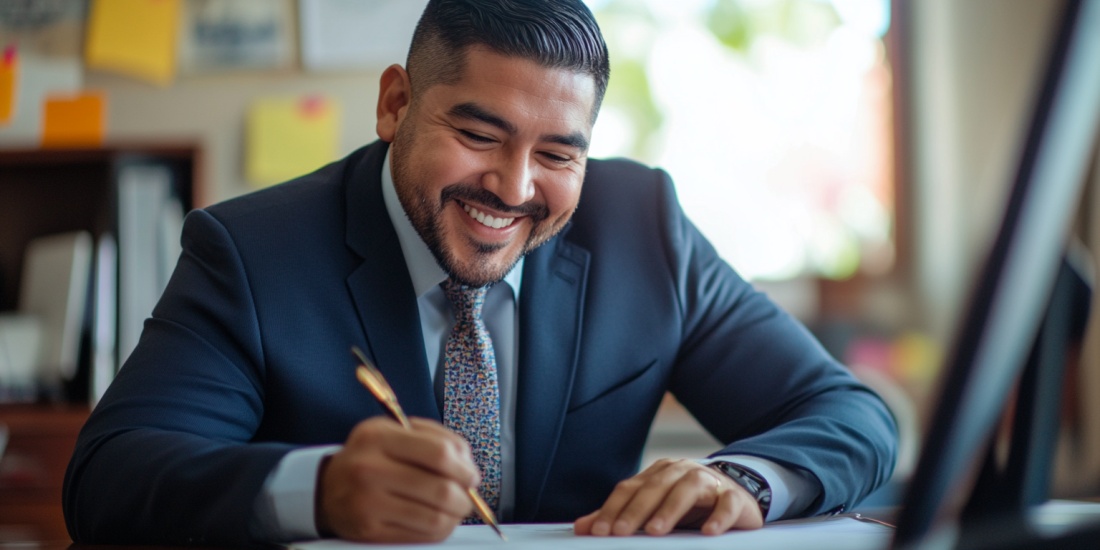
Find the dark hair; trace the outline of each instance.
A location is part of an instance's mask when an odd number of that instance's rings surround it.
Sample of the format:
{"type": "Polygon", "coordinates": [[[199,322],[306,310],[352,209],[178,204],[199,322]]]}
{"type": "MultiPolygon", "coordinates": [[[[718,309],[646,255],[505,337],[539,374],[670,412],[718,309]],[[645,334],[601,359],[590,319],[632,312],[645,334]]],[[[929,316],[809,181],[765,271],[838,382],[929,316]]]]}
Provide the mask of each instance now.
{"type": "Polygon", "coordinates": [[[458,82],[465,67],[465,53],[470,46],[481,45],[502,55],[528,59],[548,68],[565,69],[593,76],[596,86],[596,95],[593,107],[593,121],[606,89],[610,72],[607,48],[594,16],[581,0],[430,0],[415,30],[406,65],[412,85],[414,97],[434,84],[458,82]]]}

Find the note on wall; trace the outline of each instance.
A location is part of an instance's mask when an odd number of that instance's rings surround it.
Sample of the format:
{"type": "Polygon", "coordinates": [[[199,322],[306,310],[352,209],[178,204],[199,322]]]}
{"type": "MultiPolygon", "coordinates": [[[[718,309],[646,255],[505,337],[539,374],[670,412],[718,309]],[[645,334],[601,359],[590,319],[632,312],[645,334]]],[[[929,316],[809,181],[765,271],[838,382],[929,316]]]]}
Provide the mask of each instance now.
{"type": "Polygon", "coordinates": [[[168,85],[173,80],[175,72],[177,31],[180,17],[180,0],[95,0],[89,15],[85,56],[88,67],[116,72],[162,85],[168,85]]]}
{"type": "Polygon", "coordinates": [[[428,0],[299,0],[302,61],[307,70],[337,70],[383,68],[393,63],[405,64],[407,53],[416,24],[426,5],[428,0]]]}
{"type": "Polygon", "coordinates": [[[189,74],[249,70],[288,70],[294,68],[295,54],[295,4],[290,0],[202,0],[184,3],[181,14],[178,60],[180,74],[189,74]]]}
{"type": "Polygon", "coordinates": [[[103,93],[86,91],[72,94],[48,94],[43,101],[42,147],[93,147],[102,145],[105,131],[105,121],[106,99],[103,93]]]}
{"type": "Polygon", "coordinates": [[[337,159],[340,153],[340,105],[335,100],[317,95],[295,98],[262,98],[254,100],[248,114],[246,143],[246,176],[249,181],[260,186],[278,183],[307,173],[337,159]]]}
{"type": "Polygon", "coordinates": [[[19,63],[18,51],[15,45],[8,45],[0,55],[0,126],[5,126],[11,123],[15,113],[18,97],[19,63]]]}

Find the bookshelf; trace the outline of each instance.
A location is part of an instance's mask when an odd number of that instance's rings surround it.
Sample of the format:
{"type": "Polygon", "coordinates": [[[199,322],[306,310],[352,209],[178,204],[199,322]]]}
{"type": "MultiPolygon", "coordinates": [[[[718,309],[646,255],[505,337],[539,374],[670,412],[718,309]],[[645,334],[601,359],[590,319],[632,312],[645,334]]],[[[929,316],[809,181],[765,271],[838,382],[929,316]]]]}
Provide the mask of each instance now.
{"type": "MultiPolygon", "coordinates": [[[[200,146],[188,143],[139,143],[114,145],[92,149],[33,149],[0,151],[0,312],[12,312],[18,305],[25,250],[30,240],[52,234],[83,230],[97,237],[108,232],[118,236],[118,170],[125,165],[150,162],[170,168],[173,190],[186,212],[197,205],[208,204],[197,176],[202,173],[200,146]]],[[[0,404],[0,424],[10,435],[0,460],[0,546],[10,543],[68,541],[61,505],[62,480],[78,434],[90,411],[87,396],[90,353],[82,353],[76,381],[66,384],[64,402],[28,404],[0,404]]]]}
{"type": "Polygon", "coordinates": [[[17,305],[24,250],[28,242],[35,237],[70,231],[85,230],[97,236],[107,230],[117,234],[115,172],[120,164],[149,159],[172,166],[177,193],[186,209],[205,202],[196,178],[200,171],[201,154],[198,146],[186,144],[161,145],[121,145],[95,149],[72,149],[58,150],[36,149],[0,151],[0,311],[12,311],[17,305]]]}

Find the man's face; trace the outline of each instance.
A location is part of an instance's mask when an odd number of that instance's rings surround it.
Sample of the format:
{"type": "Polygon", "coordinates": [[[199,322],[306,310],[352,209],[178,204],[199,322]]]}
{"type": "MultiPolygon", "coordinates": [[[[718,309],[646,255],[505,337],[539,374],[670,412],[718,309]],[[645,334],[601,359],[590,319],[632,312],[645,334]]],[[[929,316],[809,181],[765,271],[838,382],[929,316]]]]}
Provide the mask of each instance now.
{"type": "MultiPolygon", "coordinates": [[[[545,68],[532,61],[501,55],[475,47],[467,52],[464,76],[457,84],[437,84],[422,92],[410,106],[396,110],[391,153],[392,176],[404,210],[443,268],[459,283],[480,287],[503,279],[522,255],[544,243],[567,223],[578,202],[585,170],[595,94],[594,78],[567,70],[545,68]]],[[[385,99],[387,79],[384,75],[379,112],[385,99]]],[[[381,121],[379,134],[385,138],[381,121]]]]}

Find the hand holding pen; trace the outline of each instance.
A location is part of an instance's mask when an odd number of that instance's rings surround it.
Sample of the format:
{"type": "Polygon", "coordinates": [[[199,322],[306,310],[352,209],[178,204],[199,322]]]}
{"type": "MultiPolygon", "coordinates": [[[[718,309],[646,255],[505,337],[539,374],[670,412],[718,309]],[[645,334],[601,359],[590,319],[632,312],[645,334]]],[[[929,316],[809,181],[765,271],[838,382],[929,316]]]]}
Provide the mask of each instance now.
{"type": "Polygon", "coordinates": [[[465,440],[436,422],[413,418],[408,429],[388,418],[377,417],[360,422],[349,435],[343,449],[326,460],[318,476],[315,519],[318,530],[323,536],[337,536],[344,539],[377,542],[431,542],[444,540],[474,509],[467,490],[478,487],[479,476],[465,440]]]}

